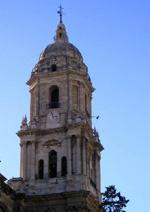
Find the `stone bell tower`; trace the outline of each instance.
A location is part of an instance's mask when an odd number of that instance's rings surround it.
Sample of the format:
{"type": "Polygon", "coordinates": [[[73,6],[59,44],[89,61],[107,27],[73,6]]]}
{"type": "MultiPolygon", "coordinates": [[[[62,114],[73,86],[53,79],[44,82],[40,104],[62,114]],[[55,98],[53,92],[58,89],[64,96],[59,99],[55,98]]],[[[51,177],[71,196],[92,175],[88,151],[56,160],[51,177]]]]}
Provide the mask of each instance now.
{"type": "Polygon", "coordinates": [[[56,211],[99,211],[99,205],[101,201],[100,186],[100,153],[103,149],[99,139],[98,133],[92,129],[91,116],[91,105],[92,93],[94,89],[88,74],[88,70],[78,49],[68,41],[66,29],[62,21],[62,12],[60,7],[60,22],[57,28],[54,43],[47,46],[41,54],[38,62],[35,66],[27,85],[30,86],[30,93],[31,97],[30,106],[30,120],[28,124],[26,116],[23,120],[20,131],[17,133],[20,139],[21,152],[20,173],[20,178],[14,178],[9,183],[18,194],[21,193],[24,195],[20,203],[16,207],[16,211],[20,209],[23,211],[44,212],[53,210],[56,211]]]}

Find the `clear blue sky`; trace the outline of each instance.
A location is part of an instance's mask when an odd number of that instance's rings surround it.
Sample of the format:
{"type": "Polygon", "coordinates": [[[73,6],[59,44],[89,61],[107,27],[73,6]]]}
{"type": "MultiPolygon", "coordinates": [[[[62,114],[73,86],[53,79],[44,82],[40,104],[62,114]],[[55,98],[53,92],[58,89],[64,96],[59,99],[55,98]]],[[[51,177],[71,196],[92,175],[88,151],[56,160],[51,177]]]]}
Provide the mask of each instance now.
{"type": "MultiPolygon", "coordinates": [[[[93,115],[101,115],[99,120],[93,119],[93,125],[98,129],[101,141],[105,149],[102,153],[101,162],[101,174],[102,192],[106,186],[113,185],[125,196],[130,200],[127,208],[127,212],[149,211],[150,185],[150,11],[150,1],[146,0],[95,0],[91,1],[79,0],[74,1],[62,0],[62,5],[65,9],[64,12],[63,21],[66,27],[70,42],[74,44],[80,51],[89,70],[93,85],[96,89],[93,95],[93,115]]],[[[0,171],[8,178],[19,176],[20,156],[19,138],[17,137],[16,133],[20,128],[22,117],[26,114],[29,120],[29,106],[30,100],[29,89],[26,83],[30,76],[32,69],[37,62],[41,52],[48,44],[52,43],[56,28],[59,22],[59,18],[57,12],[60,1],[56,0],[45,0],[41,1],[33,0],[6,0],[0,2],[0,72],[1,76],[0,83],[0,156],[1,161],[0,165],[0,171]]]]}

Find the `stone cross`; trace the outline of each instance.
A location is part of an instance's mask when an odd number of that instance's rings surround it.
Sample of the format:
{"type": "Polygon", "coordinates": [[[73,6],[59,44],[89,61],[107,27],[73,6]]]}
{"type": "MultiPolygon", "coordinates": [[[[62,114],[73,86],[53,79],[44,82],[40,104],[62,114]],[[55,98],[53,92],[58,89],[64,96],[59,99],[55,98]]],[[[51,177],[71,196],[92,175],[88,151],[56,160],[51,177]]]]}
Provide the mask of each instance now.
{"type": "Polygon", "coordinates": [[[59,8],[60,10],[59,9],[58,13],[60,16],[60,22],[62,25],[62,9],[65,9],[63,8],[62,8],[61,4],[59,8]]]}

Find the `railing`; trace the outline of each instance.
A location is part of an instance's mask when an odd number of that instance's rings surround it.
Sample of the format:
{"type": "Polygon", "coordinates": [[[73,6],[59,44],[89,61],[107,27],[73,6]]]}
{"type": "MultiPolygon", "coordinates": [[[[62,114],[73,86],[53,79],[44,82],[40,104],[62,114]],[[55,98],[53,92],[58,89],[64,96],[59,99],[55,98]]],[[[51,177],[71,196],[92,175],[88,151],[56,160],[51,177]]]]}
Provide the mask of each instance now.
{"type": "Polygon", "coordinates": [[[46,105],[46,109],[48,109],[59,108],[60,107],[60,103],[58,102],[53,102],[51,103],[46,105]]]}
{"type": "Polygon", "coordinates": [[[96,185],[92,179],[90,179],[90,183],[96,190],[96,185]]]}

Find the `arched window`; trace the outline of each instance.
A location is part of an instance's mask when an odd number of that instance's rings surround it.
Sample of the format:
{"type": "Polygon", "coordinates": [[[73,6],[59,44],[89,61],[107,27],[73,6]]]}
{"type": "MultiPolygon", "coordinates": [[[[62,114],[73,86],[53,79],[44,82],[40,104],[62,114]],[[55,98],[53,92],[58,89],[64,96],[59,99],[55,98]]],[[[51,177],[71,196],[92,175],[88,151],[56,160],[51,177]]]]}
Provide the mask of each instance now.
{"type": "Polygon", "coordinates": [[[65,156],[63,156],[61,162],[61,174],[62,176],[66,176],[67,172],[67,161],[65,156]]]}
{"type": "Polygon", "coordinates": [[[38,166],[39,170],[39,179],[43,179],[44,173],[44,161],[41,159],[39,162],[39,168],[38,166]]]}
{"type": "Polygon", "coordinates": [[[56,70],[56,64],[52,64],[51,67],[51,72],[55,72],[56,70]]]}
{"type": "Polygon", "coordinates": [[[52,150],[49,152],[49,177],[52,178],[57,177],[57,155],[56,151],[52,150]]]}
{"type": "Polygon", "coordinates": [[[59,88],[56,86],[52,86],[54,87],[50,88],[50,108],[59,108],[59,88]]]}

